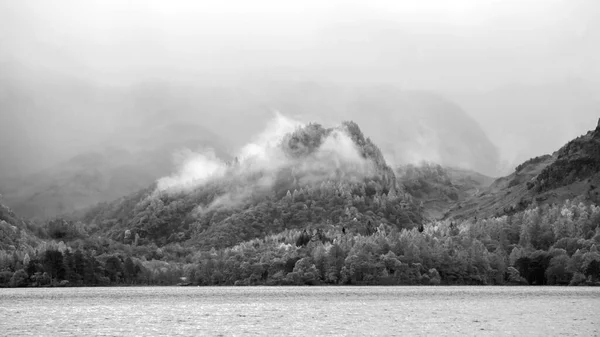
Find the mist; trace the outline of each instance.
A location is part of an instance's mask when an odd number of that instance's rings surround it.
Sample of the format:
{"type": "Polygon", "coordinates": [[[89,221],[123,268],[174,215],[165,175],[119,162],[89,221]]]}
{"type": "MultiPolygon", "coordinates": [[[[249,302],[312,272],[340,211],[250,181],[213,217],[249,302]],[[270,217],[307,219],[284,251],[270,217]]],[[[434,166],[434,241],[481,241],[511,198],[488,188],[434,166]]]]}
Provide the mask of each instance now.
{"type": "MultiPolygon", "coordinates": [[[[396,119],[411,129],[414,122],[422,131],[412,141],[387,151],[390,162],[416,162],[424,159],[482,170],[491,175],[505,174],[522,160],[555,150],[568,140],[592,128],[600,112],[600,46],[600,4],[593,0],[503,1],[481,0],[435,1],[250,1],[165,2],[161,1],[0,1],[0,178],[17,177],[42,171],[82,153],[113,146],[132,148],[132,142],[122,135],[142,135],[162,144],[170,142],[162,134],[149,132],[175,122],[197,126],[215,135],[210,138],[227,150],[202,153],[204,159],[177,146],[172,150],[182,157],[173,170],[186,178],[186,167],[203,167],[207,177],[221,173],[222,152],[243,158],[239,150],[264,127],[274,111],[307,121],[334,123],[357,116],[344,114],[351,101],[339,99],[332,103],[335,92],[358,86],[434,92],[460,106],[470,118],[469,130],[481,128],[497,149],[497,154],[451,161],[439,150],[448,141],[427,123],[396,119]],[[335,88],[311,96],[316,110],[309,116],[294,109],[303,99],[302,94],[287,102],[274,92],[285,87],[295,90],[297,83],[314,83],[335,88]],[[528,126],[539,124],[539,130],[532,132],[528,126]],[[483,166],[483,162],[494,162],[493,167],[483,166]],[[217,166],[204,165],[217,160],[217,166]]],[[[364,118],[386,124],[390,115],[376,109],[363,111],[364,118]]],[[[383,133],[375,142],[396,144],[395,138],[383,133]]],[[[264,148],[250,144],[244,151],[258,151],[264,148]]],[[[457,126],[452,132],[460,134],[464,130],[457,126]]]]}
{"type": "Polygon", "coordinates": [[[319,184],[329,181],[345,181],[358,182],[375,175],[377,164],[372,158],[367,158],[361,154],[346,125],[325,129],[315,124],[305,124],[276,112],[263,131],[248,143],[240,148],[237,155],[232,162],[226,162],[218,158],[210,148],[196,153],[187,151],[184,156],[176,156],[179,163],[177,171],[170,175],[159,179],[155,191],[149,198],[155,198],[163,194],[193,193],[197,189],[208,185],[217,186],[214,200],[208,205],[199,207],[197,211],[201,213],[220,207],[228,208],[238,206],[253,196],[263,194],[270,195],[278,181],[282,182],[281,174],[286,170],[303,186],[319,184]]]}
{"type": "Polygon", "coordinates": [[[223,177],[228,172],[236,175],[262,171],[276,171],[286,160],[282,147],[284,137],[303,125],[302,123],[286,117],[277,112],[262,132],[254,136],[252,140],[239,149],[235,158],[236,165],[233,167],[222,159],[217,157],[212,149],[208,149],[198,152],[185,151],[183,155],[176,155],[174,159],[179,167],[175,174],[158,179],[157,191],[184,191],[196,188],[210,181],[223,177]]]}

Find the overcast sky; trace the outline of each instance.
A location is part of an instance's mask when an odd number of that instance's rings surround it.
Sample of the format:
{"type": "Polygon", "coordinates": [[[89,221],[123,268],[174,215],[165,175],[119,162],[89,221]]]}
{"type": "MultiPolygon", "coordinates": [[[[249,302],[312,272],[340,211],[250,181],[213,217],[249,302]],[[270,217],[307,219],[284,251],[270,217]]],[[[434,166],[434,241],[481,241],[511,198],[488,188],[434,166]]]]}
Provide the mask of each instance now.
{"type": "MultiPolygon", "coordinates": [[[[510,162],[551,151],[593,126],[590,121],[595,119],[600,79],[600,0],[421,0],[417,1],[281,0],[204,0],[198,1],[124,0],[0,0],[0,104],[3,98],[2,82],[19,78],[28,95],[12,99],[0,113],[0,124],[12,125],[0,137],[0,151],[6,158],[0,170],[7,168],[6,162],[25,158],[30,151],[40,158],[58,158],[59,147],[71,149],[71,154],[123,121],[122,112],[130,108],[120,103],[128,102],[117,89],[108,101],[85,85],[125,86],[147,81],[185,80],[195,84],[249,80],[302,80],[361,84],[392,83],[406,89],[426,89],[448,94],[476,118],[510,162]],[[556,82],[568,84],[546,91],[541,88],[535,102],[526,102],[531,96],[527,93],[512,101],[523,85],[545,86],[556,82]],[[527,139],[530,127],[542,119],[555,124],[536,128],[547,133],[547,138],[527,139]],[[545,97],[571,90],[571,82],[582,86],[555,103],[539,104],[545,97]],[[563,127],[579,109],[572,106],[581,101],[586,118],[578,118],[578,126],[563,127]],[[531,111],[518,134],[507,135],[507,130],[520,122],[506,119],[518,119],[531,111]],[[545,109],[555,107],[560,103],[561,119],[545,116],[545,109]],[[513,88],[496,94],[472,97],[477,93],[507,87],[513,88]],[[61,87],[55,78],[69,78],[69,84],[61,87]],[[524,143],[537,144],[518,154],[524,143]],[[11,139],[18,139],[20,148],[12,145],[11,139]],[[509,99],[511,104],[499,104],[509,99]]],[[[20,170],[23,165],[14,164],[12,170],[20,170]]],[[[155,104],[149,96],[148,105],[155,104]]]]}
{"type": "Polygon", "coordinates": [[[205,0],[201,1],[119,0],[84,1],[80,0],[18,1],[2,0],[0,7],[0,60],[15,62],[30,67],[70,73],[110,82],[137,81],[142,77],[185,75],[216,75],[324,79],[335,81],[393,81],[412,88],[468,90],[490,88],[513,82],[541,82],[572,77],[596,80],[600,77],[600,2],[593,0],[483,0],[359,1],[205,0]]]}

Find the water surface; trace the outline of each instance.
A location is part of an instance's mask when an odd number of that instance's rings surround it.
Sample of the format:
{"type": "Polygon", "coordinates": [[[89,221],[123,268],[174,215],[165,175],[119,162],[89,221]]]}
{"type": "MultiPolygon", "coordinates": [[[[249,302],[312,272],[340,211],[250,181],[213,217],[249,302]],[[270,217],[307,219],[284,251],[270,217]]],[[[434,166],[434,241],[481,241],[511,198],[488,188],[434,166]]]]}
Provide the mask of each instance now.
{"type": "Polygon", "coordinates": [[[0,335],[71,336],[89,335],[112,336],[162,336],[166,335],[211,336],[309,336],[332,335],[365,336],[447,335],[516,335],[543,336],[569,335],[600,336],[600,288],[532,287],[122,287],[109,288],[46,288],[0,289],[0,335]]]}

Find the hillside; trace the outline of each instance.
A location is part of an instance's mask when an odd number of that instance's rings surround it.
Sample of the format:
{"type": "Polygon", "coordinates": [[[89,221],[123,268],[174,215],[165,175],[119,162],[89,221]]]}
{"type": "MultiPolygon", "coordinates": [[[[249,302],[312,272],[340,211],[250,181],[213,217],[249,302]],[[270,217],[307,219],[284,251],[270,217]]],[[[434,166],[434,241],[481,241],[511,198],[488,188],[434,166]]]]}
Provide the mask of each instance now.
{"type": "Polygon", "coordinates": [[[72,214],[72,219],[54,219],[40,226],[22,220],[8,207],[0,206],[0,286],[139,285],[306,285],[323,284],[402,285],[473,284],[598,285],[600,278],[600,207],[594,204],[595,186],[598,176],[598,139],[600,128],[570,142],[553,155],[534,158],[518,166],[513,174],[496,180],[468,170],[443,167],[435,164],[409,165],[392,170],[378,149],[352,121],[329,129],[317,124],[301,125],[279,116],[275,123],[253,142],[246,145],[232,161],[223,161],[212,152],[201,152],[183,162],[178,171],[133,194],[72,214]],[[453,220],[434,220],[444,209],[455,204],[453,220]],[[535,197],[534,202],[509,203],[526,197],[535,197]],[[507,205],[500,215],[498,205],[507,205]]]}
{"type": "Polygon", "coordinates": [[[0,186],[0,193],[4,193],[5,201],[18,213],[27,218],[46,219],[92,206],[100,202],[111,201],[139,190],[151,184],[157,179],[167,174],[173,166],[173,154],[184,149],[195,149],[201,146],[209,146],[216,149],[220,156],[226,157],[226,149],[219,137],[197,125],[171,124],[144,130],[128,130],[99,145],[96,150],[82,153],[52,167],[18,179],[6,179],[0,186]]]}
{"type": "Polygon", "coordinates": [[[407,192],[413,196],[416,200],[422,203],[424,215],[428,220],[434,220],[441,219],[450,208],[461,202],[476,195],[482,190],[490,186],[494,179],[470,170],[444,167],[438,164],[426,163],[422,163],[419,165],[410,165],[402,166],[396,169],[396,174],[400,183],[403,185],[407,192]]]}
{"type": "Polygon", "coordinates": [[[200,161],[204,167],[215,167],[209,176],[185,181],[185,185],[166,188],[160,186],[182,178],[181,174],[159,180],[158,184],[135,194],[91,208],[80,219],[97,227],[98,231],[117,241],[132,240],[138,235],[140,242],[162,245],[172,242],[184,242],[199,247],[227,247],[240,242],[287,229],[312,227],[331,228],[343,225],[350,229],[365,233],[370,230],[366,227],[382,223],[398,228],[418,227],[424,222],[440,219],[483,219],[522,211],[533,205],[556,204],[582,196],[592,202],[598,202],[596,187],[600,185],[598,178],[598,129],[570,142],[554,154],[534,158],[518,166],[511,175],[496,179],[465,169],[447,168],[435,164],[409,165],[399,167],[394,171],[388,166],[379,150],[354,123],[346,123],[339,127],[326,129],[317,124],[310,124],[285,135],[276,146],[275,158],[269,149],[258,162],[238,159],[226,164],[200,161]],[[332,135],[339,133],[349,136],[361,157],[355,157],[352,150],[341,150],[348,144],[331,143],[332,135]]]}
{"type": "Polygon", "coordinates": [[[591,202],[600,203],[599,189],[600,183],[600,120],[598,127],[594,130],[569,142],[553,154],[533,158],[518,166],[512,174],[498,179],[488,188],[483,190],[478,194],[460,203],[454,207],[446,214],[446,218],[467,218],[478,217],[483,218],[508,214],[523,210],[532,204],[559,204],[568,199],[573,199],[580,196],[591,202]]]}
{"type": "Polygon", "coordinates": [[[139,242],[153,242],[160,246],[170,242],[187,242],[199,248],[224,247],[286,229],[316,227],[345,226],[349,231],[370,232],[382,222],[398,228],[411,228],[421,224],[421,212],[397,181],[394,172],[386,163],[379,149],[364,136],[356,123],[347,122],[336,128],[325,128],[318,124],[311,124],[296,128],[261,149],[250,147],[254,152],[231,163],[207,162],[205,156],[200,156],[202,166],[193,166],[199,169],[216,168],[205,176],[185,180],[182,173],[159,180],[157,187],[90,210],[83,217],[84,221],[99,226],[99,231],[116,240],[127,241],[138,237],[139,242]]]}
{"type": "Polygon", "coordinates": [[[26,249],[33,246],[37,246],[41,241],[38,236],[40,234],[37,227],[30,223],[25,221],[21,218],[11,209],[3,203],[2,197],[0,194],[0,251],[4,250],[11,251],[19,249],[26,249]]]}

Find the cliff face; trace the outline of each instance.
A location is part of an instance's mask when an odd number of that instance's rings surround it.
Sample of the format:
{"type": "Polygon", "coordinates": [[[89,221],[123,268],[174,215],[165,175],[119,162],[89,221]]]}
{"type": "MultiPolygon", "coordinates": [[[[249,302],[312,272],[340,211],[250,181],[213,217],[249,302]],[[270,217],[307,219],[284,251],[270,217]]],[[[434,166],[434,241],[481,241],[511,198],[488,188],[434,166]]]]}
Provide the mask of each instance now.
{"type": "Polygon", "coordinates": [[[557,159],[550,165],[543,170],[536,179],[536,184],[540,192],[568,185],[580,180],[589,179],[599,174],[600,170],[600,119],[598,125],[595,130],[589,132],[585,135],[577,138],[571,141],[561,148],[557,153],[557,159]]]}

